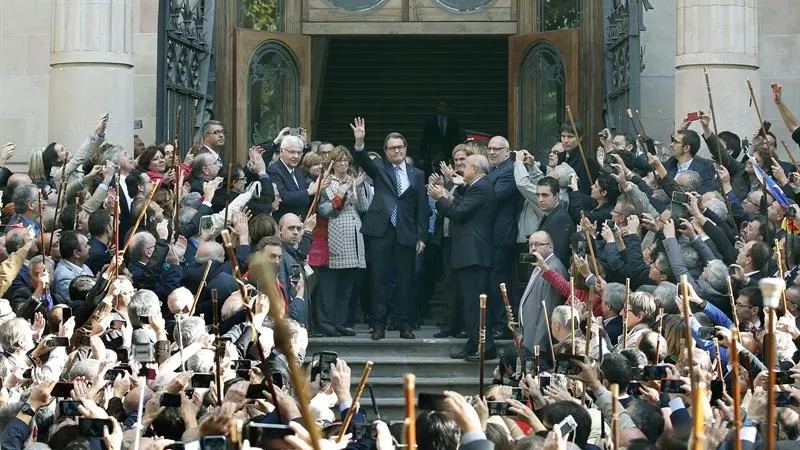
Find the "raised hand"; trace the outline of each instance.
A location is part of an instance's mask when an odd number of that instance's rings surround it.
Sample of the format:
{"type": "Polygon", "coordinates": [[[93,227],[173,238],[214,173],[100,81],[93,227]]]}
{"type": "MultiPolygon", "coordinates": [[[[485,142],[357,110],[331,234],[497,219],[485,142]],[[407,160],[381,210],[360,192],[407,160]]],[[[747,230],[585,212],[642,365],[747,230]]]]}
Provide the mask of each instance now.
{"type": "Polygon", "coordinates": [[[355,142],[355,146],[359,147],[363,146],[365,137],[365,120],[360,117],[356,117],[353,123],[349,124],[353,132],[355,142]]]}
{"type": "Polygon", "coordinates": [[[94,133],[95,136],[100,136],[104,135],[107,125],[109,119],[109,115],[110,114],[106,113],[101,116],[95,128],[94,133]]]}
{"type": "Polygon", "coordinates": [[[770,84],[773,94],[773,100],[775,104],[781,104],[782,86],[779,84],[774,82],[770,84]]]}
{"type": "Polygon", "coordinates": [[[9,142],[3,146],[0,150],[0,167],[4,167],[8,161],[15,154],[16,148],[16,144],[9,142]]]}
{"type": "Polygon", "coordinates": [[[441,160],[440,165],[440,170],[443,176],[448,179],[451,179],[456,173],[452,167],[452,166],[441,160]]]}

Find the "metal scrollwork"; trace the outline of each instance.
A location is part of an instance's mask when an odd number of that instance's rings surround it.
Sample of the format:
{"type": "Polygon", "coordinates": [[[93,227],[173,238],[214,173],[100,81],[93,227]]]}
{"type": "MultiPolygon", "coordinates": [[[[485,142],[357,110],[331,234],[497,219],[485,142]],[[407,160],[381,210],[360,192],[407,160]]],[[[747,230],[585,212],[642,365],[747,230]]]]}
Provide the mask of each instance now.
{"type": "Polygon", "coordinates": [[[564,119],[566,87],[566,73],[563,59],[556,49],[549,43],[539,43],[529,50],[521,66],[519,103],[522,107],[518,114],[521,146],[532,150],[536,158],[540,160],[546,160],[552,137],[558,134],[560,125],[564,119]]]}
{"type": "Polygon", "coordinates": [[[299,70],[294,58],[290,52],[279,42],[267,42],[259,47],[254,53],[250,61],[248,81],[248,146],[271,139],[286,123],[299,123],[300,116],[299,99],[299,70]]]}

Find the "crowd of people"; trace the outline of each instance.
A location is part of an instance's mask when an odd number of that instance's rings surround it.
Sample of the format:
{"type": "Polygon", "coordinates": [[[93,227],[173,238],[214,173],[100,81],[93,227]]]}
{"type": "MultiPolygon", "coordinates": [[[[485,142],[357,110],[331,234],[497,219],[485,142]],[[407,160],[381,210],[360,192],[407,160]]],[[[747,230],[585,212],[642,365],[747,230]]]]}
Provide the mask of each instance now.
{"type": "MultiPolygon", "coordinates": [[[[309,336],[355,336],[354,325],[364,321],[377,342],[390,330],[409,340],[428,311],[434,283],[441,280],[448,313],[435,336],[467,339],[451,358],[497,362],[493,383],[482,392],[428,394],[415,421],[416,446],[422,449],[602,448],[611,443],[631,449],[677,449],[700,443],[701,448],[764,448],[774,426],[779,448],[795,448],[800,435],[800,280],[799,167],[778,157],[783,150],[765,122],[750,139],[712,129],[709,114],[689,115],[664,151],[649,138],[602,130],[595,150],[594,131],[566,122],[544,162],[500,136],[455,144],[449,157],[416,167],[406,138],[396,131],[386,135],[382,152],[365,148],[366,120],[352,121],[353,143],[309,142],[305,129],[284,127],[272,141],[250,147],[245,164],[234,164],[222,122],[203,123],[200,141],[184,151],[170,143],[149,147],[136,137],[132,149],[105,140],[106,114],[75,151],[58,141],[30,152],[27,173],[6,168],[17,147],[9,143],[0,150],[1,221],[0,258],[0,444],[3,449],[327,448],[395,448],[411,439],[385,421],[367,421],[367,409],[351,393],[351,371],[344,359],[328,353],[305,355],[309,336]],[[760,279],[784,280],[786,296],[774,306],[759,287],[760,279]],[[771,391],[776,390],[777,415],[769,417],[771,391]],[[497,349],[496,340],[512,338],[518,345],[497,349]],[[479,298],[488,297],[483,331],[479,298]]],[[[783,102],[777,83],[772,97],[794,141],[800,145],[800,123],[783,102]]]]}

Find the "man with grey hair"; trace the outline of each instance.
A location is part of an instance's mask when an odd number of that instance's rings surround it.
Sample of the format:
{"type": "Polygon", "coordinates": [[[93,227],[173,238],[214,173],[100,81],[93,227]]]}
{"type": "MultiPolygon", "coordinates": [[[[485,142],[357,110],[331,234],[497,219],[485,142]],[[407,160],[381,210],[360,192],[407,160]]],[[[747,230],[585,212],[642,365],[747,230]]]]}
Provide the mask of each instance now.
{"type": "Polygon", "coordinates": [[[279,159],[269,165],[267,172],[272,182],[276,184],[281,198],[281,206],[274,218],[278,221],[285,214],[290,212],[302,217],[306,216],[313,197],[317,190],[318,180],[310,180],[298,168],[303,152],[304,142],[299,136],[288,135],[284,137],[280,143],[279,159]]]}
{"type": "Polygon", "coordinates": [[[8,225],[14,225],[20,223],[26,227],[31,227],[34,231],[37,238],[41,232],[38,223],[40,208],[44,208],[44,204],[39,202],[39,191],[36,185],[32,184],[23,184],[16,187],[13,193],[12,200],[14,207],[15,213],[9,221],[8,225]]]}
{"type": "Polygon", "coordinates": [[[134,285],[141,289],[152,289],[160,298],[165,298],[176,288],[180,286],[183,273],[182,267],[179,263],[186,249],[185,244],[181,245],[182,239],[170,246],[167,240],[168,236],[167,220],[163,220],[156,227],[157,239],[149,232],[144,231],[136,233],[131,241],[128,268],[134,285]]]}
{"type": "Polygon", "coordinates": [[[603,318],[605,331],[612,345],[616,345],[623,330],[623,326],[621,314],[624,306],[626,295],[626,290],[625,286],[619,283],[607,283],[603,291],[601,307],[603,318]]]}
{"type": "Polygon", "coordinates": [[[184,348],[193,343],[198,342],[202,342],[202,339],[207,335],[206,326],[204,320],[199,317],[193,316],[180,320],[180,331],[179,333],[177,325],[173,331],[174,344],[178,346],[184,348]]]}

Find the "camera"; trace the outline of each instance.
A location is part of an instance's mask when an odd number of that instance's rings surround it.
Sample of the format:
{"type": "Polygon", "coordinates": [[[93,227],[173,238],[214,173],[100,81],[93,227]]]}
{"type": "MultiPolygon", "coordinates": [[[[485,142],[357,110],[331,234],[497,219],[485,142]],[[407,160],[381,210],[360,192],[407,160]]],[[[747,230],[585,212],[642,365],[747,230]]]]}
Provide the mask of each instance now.
{"type": "Polygon", "coordinates": [[[489,414],[492,415],[506,416],[509,415],[509,404],[504,401],[488,401],[487,404],[489,410],[489,414]]]}
{"type": "Polygon", "coordinates": [[[327,382],[331,381],[331,371],[330,366],[336,363],[338,356],[337,352],[320,352],[313,355],[311,375],[311,381],[315,380],[318,373],[320,376],[320,381],[327,382]]]}
{"type": "Polygon", "coordinates": [[[688,194],[683,192],[673,191],[672,196],[672,202],[681,204],[685,204],[689,203],[689,196],[688,194]]]}
{"type": "Polygon", "coordinates": [[[578,375],[581,371],[581,367],[575,361],[583,361],[583,356],[563,355],[556,355],[555,373],[565,375],[578,375]]]}
{"type": "Polygon", "coordinates": [[[522,263],[533,264],[539,261],[535,254],[527,253],[523,253],[521,254],[520,255],[519,262],[522,263]]]}
{"type": "Polygon", "coordinates": [[[299,282],[302,274],[301,267],[299,264],[292,264],[291,266],[290,279],[293,284],[295,284],[299,282]]]}

